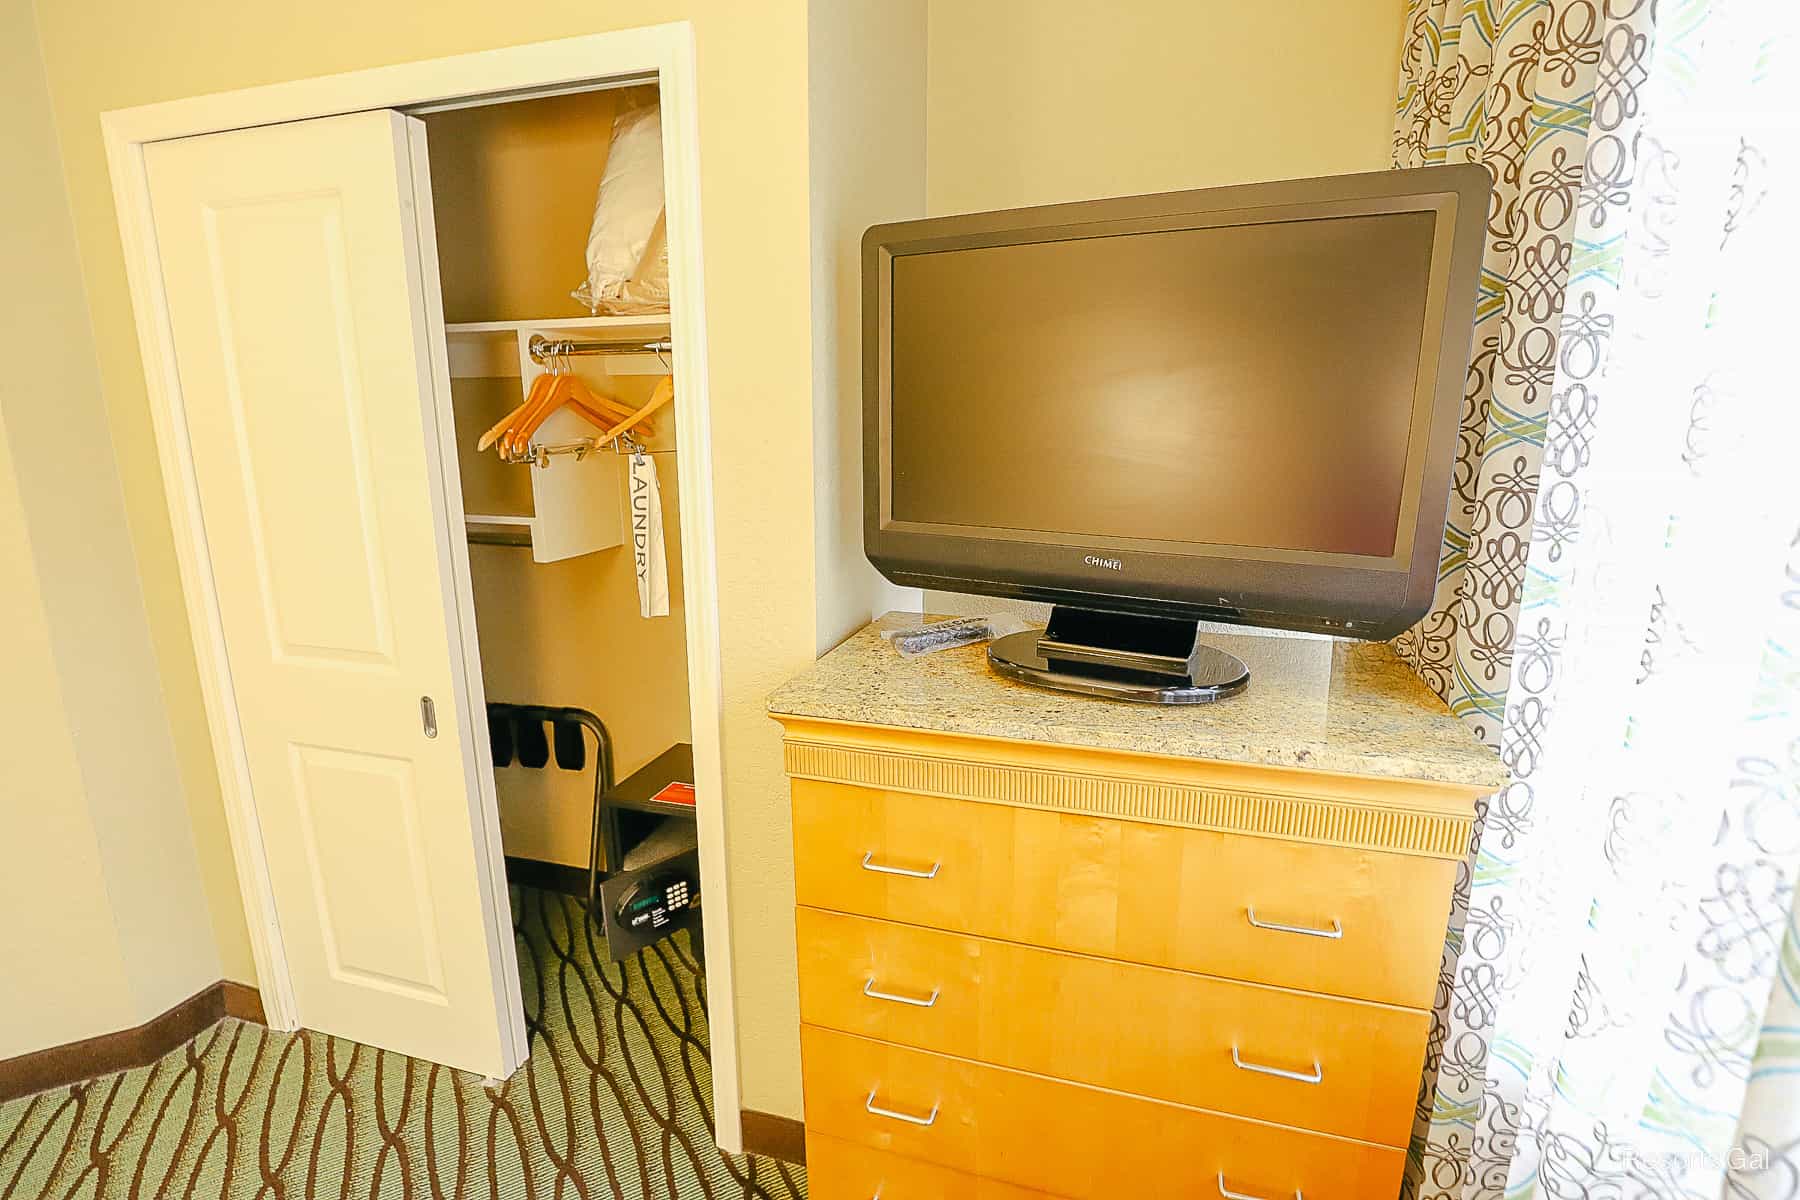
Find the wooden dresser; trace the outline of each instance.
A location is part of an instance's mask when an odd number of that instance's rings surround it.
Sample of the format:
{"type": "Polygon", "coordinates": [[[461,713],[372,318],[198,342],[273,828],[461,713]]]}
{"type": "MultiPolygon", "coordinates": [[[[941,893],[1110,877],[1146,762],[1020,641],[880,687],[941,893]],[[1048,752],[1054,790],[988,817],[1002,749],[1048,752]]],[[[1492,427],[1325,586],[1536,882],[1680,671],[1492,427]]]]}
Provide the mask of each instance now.
{"type": "Polygon", "coordinates": [[[1397,1194],[1419,1086],[1453,878],[1468,841],[1474,800],[1505,780],[1497,761],[1385,647],[1257,636],[1208,638],[1251,663],[1251,689],[1215,707],[1147,708],[1039,691],[991,676],[979,646],[904,661],[875,632],[920,618],[890,613],[771,696],[791,779],[809,1191],[814,1200],[1113,1200],[1117,1197],[1394,1198],[1397,1194]]]}

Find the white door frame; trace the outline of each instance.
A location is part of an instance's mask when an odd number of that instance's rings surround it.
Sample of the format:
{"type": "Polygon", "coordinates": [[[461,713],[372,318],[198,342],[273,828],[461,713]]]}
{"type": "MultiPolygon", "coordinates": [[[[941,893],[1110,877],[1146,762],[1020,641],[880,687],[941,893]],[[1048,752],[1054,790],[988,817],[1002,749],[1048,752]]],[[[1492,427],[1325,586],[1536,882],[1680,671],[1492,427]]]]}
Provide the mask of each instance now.
{"type": "MultiPolygon", "coordinates": [[[[295,1003],[251,788],[189,445],[143,155],[145,143],[372,109],[450,106],[525,93],[571,92],[604,80],[655,76],[661,91],[676,393],[687,649],[701,869],[709,887],[703,908],[716,1140],[725,1150],[741,1151],[740,1088],[720,747],[722,703],[701,232],[695,51],[691,25],[678,22],[491,50],[189,98],[104,113],[101,119],[151,411],[187,610],[264,1008],[272,1028],[296,1028],[295,1003]]],[[[485,804],[486,854],[496,875],[491,918],[510,931],[496,808],[485,804]]],[[[441,421],[450,422],[450,396],[439,395],[441,421]]],[[[517,978],[495,984],[517,996],[517,978]]]]}

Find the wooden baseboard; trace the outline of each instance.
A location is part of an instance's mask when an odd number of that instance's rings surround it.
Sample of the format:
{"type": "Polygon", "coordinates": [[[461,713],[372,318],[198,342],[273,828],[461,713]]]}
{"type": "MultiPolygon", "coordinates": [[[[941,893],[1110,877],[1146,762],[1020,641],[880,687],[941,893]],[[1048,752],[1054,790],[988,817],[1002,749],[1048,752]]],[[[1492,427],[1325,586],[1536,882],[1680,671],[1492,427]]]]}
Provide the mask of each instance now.
{"type": "Polygon", "coordinates": [[[745,1109],[740,1114],[743,1145],[746,1152],[765,1156],[804,1166],[806,1159],[804,1122],[790,1118],[745,1109]]]}
{"type": "Polygon", "coordinates": [[[509,855],[505,857],[506,876],[510,882],[547,891],[561,892],[585,900],[587,896],[587,868],[548,861],[509,855]]]}
{"type": "Polygon", "coordinates": [[[139,1026],[0,1060],[0,1102],[122,1070],[147,1065],[227,1016],[264,1024],[263,1006],[257,988],[230,981],[218,981],[139,1026]]]}
{"type": "Polygon", "coordinates": [[[222,990],[224,1011],[225,1015],[258,1024],[266,1025],[267,1021],[259,990],[254,986],[227,980],[218,985],[222,990]]]}

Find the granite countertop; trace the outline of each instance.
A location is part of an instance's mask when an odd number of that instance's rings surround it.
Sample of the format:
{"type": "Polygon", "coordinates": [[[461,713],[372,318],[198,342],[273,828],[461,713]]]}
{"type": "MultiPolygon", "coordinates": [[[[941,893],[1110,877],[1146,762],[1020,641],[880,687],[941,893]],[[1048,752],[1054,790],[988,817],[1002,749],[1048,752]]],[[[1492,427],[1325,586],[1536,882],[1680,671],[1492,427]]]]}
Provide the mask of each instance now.
{"type": "Polygon", "coordinates": [[[1206,633],[1202,641],[1241,657],[1251,669],[1250,686],[1235,697],[1213,704],[1179,707],[1148,706],[1047,690],[1004,679],[988,670],[984,643],[906,659],[878,635],[880,630],[915,626],[927,619],[917,614],[889,613],[857,633],[768,697],[771,714],[1153,754],[1419,780],[1497,790],[1508,778],[1494,751],[1483,745],[1385,644],[1293,637],[1206,633]]]}

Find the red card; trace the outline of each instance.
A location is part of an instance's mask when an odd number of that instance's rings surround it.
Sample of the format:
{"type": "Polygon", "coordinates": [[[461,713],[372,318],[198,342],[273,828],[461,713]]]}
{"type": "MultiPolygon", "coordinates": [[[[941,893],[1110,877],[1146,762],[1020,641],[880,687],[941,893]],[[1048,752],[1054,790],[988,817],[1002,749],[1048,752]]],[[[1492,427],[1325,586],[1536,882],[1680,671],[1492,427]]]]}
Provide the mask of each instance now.
{"type": "Polygon", "coordinates": [[[694,785],[683,782],[671,782],[652,797],[656,801],[694,806],[696,802],[694,785]]]}

